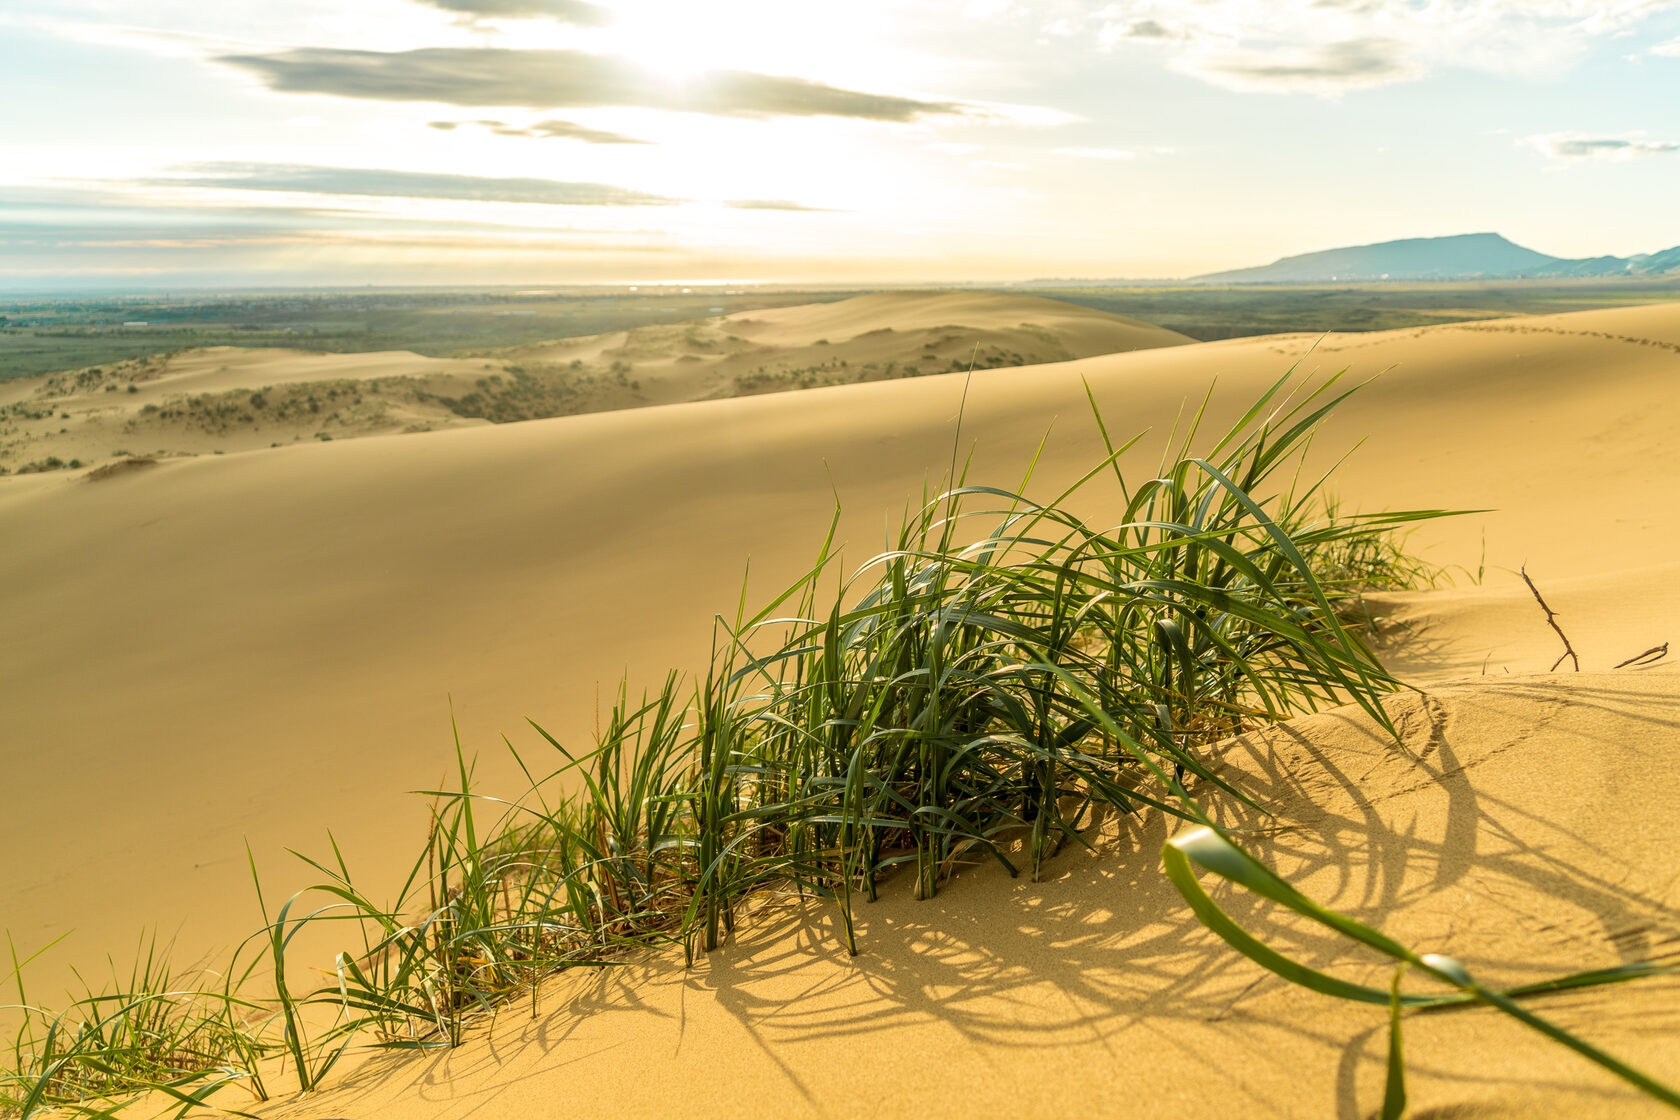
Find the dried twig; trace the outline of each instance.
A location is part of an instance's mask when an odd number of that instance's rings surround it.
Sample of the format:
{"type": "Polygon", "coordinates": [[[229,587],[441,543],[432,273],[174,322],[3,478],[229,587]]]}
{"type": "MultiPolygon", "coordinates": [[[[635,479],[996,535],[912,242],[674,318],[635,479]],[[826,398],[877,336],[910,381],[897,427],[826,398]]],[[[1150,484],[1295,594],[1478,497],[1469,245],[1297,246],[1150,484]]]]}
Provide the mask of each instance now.
{"type": "Polygon", "coordinates": [[[1556,615],[1543,598],[1523,566],[1519,571],[1532,594],[1545,613],[1547,623],[1557,634],[1564,645],[1565,651],[1553,664],[1550,671],[1555,671],[1566,658],[1572,660],[1574,671],[1580,671],[1579,659],[1568,638],[1556,621],[1556,615]]]}
{"type": "Polygon", "coordinates": [[[1647,665],[1660,660],[1667,656],[1669,652],[1669,644],[1665,642],[1660,645],[1651,648],[1614,666],[1614,669],[1647,665]]]}

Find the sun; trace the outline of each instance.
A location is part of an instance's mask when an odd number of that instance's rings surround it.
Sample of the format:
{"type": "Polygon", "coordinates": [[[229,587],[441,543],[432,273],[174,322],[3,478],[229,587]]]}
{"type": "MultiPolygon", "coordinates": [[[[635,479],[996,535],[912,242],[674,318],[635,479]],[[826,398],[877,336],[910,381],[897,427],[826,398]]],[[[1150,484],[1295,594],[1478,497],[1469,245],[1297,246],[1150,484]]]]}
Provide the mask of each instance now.
{"type": "Polygon", "coordinates": [[[614,52],[670,81],[681,82],[716,70],[749,70],[768,73],[803,73],[832,50],[831,20],[820,6],[756,0],[742,0],[721,4],[698,4],[688,0],[648,0],[616,8],[610,36],[614,52]]]}

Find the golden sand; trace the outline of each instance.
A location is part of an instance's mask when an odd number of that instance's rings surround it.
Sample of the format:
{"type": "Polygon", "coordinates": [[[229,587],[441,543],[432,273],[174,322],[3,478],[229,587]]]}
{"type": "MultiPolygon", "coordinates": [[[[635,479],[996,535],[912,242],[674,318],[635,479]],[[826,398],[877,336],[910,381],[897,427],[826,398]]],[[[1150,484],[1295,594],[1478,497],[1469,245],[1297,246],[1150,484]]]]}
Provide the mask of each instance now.
{"type": "MultiPolygon", "coordinates": [[[[970,477],[1010,486],[1050,429],[1035,487],[1048,494],[1101,456],[1084,397],[1088,382],[1117,433],[1153,430],[1125,467],[1145,475],[1181,408],[1217,382],[1205,429],[1217,432],[1286,369],[1382,376],[1336,411],[1312,454],[1325,467],[1362,440],[1334,486],[1348,508],[1487,508],[1419,529],[1413,548],[1459,573],[1456,589],[1378,598],[1384,656],[1432,694],[1395,700],[1407,736],[1397,748],[1346,711],[1313,716],[1233,743],[1227,763],[1300,828],[1256,849],[1305,890],[1423,948],[1565,970],[1672,950],[1680,679],[1666,670],[1608,672],[1620,660],[1680,635],[1674,462],[1680,450],[1680,304],[1315,339],[1279,336],[1152,349],[1042,366],[868,384],[173,461],[103,480],[44,474],[0,482],[0,695],[8,785],[41,794],[12,800],[0,822],[0,914],[22,947],[76,929],[51,960],[95,960],[150,925],[177,936],[183,959],[235,942],[258,924],[241,845],[249,838],[272,893],[307,882],[281,848],[322,852],[332,828],[360,879],[388,878],[418,845],[425,814],[414,797],[451,764],[450,699],[486,788],[515,787],[498,735],[536,753],[527,714],[567,742],[588,743],[597,690],[704,663],[712,612],[732,610],[749,557],[755,598],[797,574],[816,551],[838,490],[849,561],[879,549],[883,523],[946,471],[966,386],[961,448],[978,447],[970,477]],[[1590,672],[1537,677],[1561,650],[1513,569],[1526,563],[1590,672]]],[[[1102,859],[1066,858],[1043,884],[964,875],[931,903],[894,896],[865,912],[865,956],[847,961],[822,918],[776,917],[687,975],[669,959],[555,985],[535,1022],[510,1009],[492,1035],[444,1058],[368,1062],[307,1114],[436,1116],[560,1107],[581,1115],[956,1115],[998,1106],[1033,1116],[1071,1107],[1114,1115],[1367,1115],[1380,1099],[1381,1015],[1288,989],[1193,927],[1158,868],[1159,822],[1102,859]]],[[[1633,1115],[1630,1097],[1568,1052],[1472,1013],[1418,1018],[1411,1036],[1414,1104],[1466,1115],[1633,1115]]],[[[1553,1002],[1559,1020],[1670,1081],[1680,1078],[1673,985],[1661,981],[1553,1002]]]]}

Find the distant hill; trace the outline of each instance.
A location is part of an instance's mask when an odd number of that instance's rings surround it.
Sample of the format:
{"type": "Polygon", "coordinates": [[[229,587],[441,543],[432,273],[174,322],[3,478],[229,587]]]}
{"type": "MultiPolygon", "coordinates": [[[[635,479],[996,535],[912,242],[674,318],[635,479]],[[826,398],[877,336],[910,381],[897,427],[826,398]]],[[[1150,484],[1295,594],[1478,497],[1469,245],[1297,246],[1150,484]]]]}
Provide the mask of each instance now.
{"type": "Polygon", "coordinates": [[[1642,257],[1633,257],[1642,273],[1666,275],[1680,274],[1680,245],[1661,252],[1642,257]]]}
{"type": "Polygon", "coordinates": [[[1432,238],[1417,238],[1333,249],[1286,257],[1268,265],[1206,274],[1191,279],[1212,283],[1311,283],[1392,280],[1449,280],[1680,275],[1680,247],[1654,254],[1623,258],[1611,256],[1577,259],[1553,257],[1515,244],[1497,233],[1480,233],[1432,238]]]}

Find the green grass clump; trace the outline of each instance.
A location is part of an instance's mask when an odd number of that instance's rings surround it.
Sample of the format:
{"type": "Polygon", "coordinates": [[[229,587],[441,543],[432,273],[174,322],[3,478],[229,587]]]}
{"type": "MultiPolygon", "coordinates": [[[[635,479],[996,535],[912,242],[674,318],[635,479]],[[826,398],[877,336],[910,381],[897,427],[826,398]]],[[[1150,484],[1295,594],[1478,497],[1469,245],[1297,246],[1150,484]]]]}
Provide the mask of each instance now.
{"type": "Polygon", "coordinates": [[[49,456],[43,459],[30,462],[17,468],[16,474],[43,473],[63,469],[76,469],[82,465],[80,459],[74,459],[66,461],[56,456],[49,456]]]}
{"type": "Polygon", "coordinates": [[[1428,515],[1407,513],[1324,522],[1318,486],[1269,482],[1333,405],[1328,387],[1281,408],[1282,381],[1204,458],[1190,456],[1194,425],[1157,476],[1132,491],[1118,472],[1119,446],[1055,500],[1039,504],[1014,491],[958,484],[906,518],[892,547],[825,596],[833,534],[813,569],[759,612],[719,621],[712,667],[683,699],[675,676],[638,710],[619,705],[595,754],[567,759],[587,786],[558,812],[540,813],[529,834],[585,858],[564,875],[564,897],[589,900],[576,922],[616,935],[670,931],[692,950],[719,945],[744,902],[772,888],[835,898],[852,951],[852,901],[903,867],[926,898],[966,859],[994,858],[1013,874],[1038,868],[1068,840],[1079,843],[1098,811],[1154,809],[1189,817],[1188,775],[1241,798],[1203,765],[1199,748],[1256,722],[1351,698],[1380,716],[1375,698],[1396,683],[1338,618],[1332,597],[1291,533],[1324,548],[1428,515]],[[1112,477],[1125,511],[1120,526],[1100,531],[1070,511],[1068,499],[1091,483],[1112,477]],[[660,806],[656,820],[636,817],[635,806],[660,806]],[[647,714],[689,710],[683,731],[670,716],[647,714]],[[626,765],[638,796],[622,797],[626,765]],[[1006,852],[1014,838],[1025,838],[1024,854],[1006,852]]]}
{"type": "Polygon", "coordinates": [[[393,897],[377,898],[357,882],[335,842],[330,860],[306,859],[321,881],[271,911],[261,897],[264,927],[236,953],[229,977],[271,971],[276,997],[247,1003],[246,983],[168,1004],[148,978],[111,1000],[136,1015],[171,1006],[173,1038],[198,1022],[216,1024],[179,1067],[118,1062],[124,1077],[80,1080],[54,1065],[71,1035],[93,1070],[104,1047],[126,1053],[106,1027],[87,1027],[103,996],[58,1016],[29,1010],[36,1029],[16,1045],[12,1073],[0,1075],[0,1101],[21,1111],[151,1087],[244,1083],[261,1096],[260,1060],[280,1058],[301,1090],[315,1089],[356,1040],[387,1049],[458,1045],[473,1019],[537,996],[539,981],[559,970],[615,963],[632,946],[681,945],[689,957],[722,944],[752,904],[779,895],[833,900],[848,951],[857,952],[853,906],[898,879],[924,899],[974,860],[1034,875],[1067,843],[1084,845],[1102,817],[1158,812],[1200,824],[1207,820],[1191,790],[1248,800],[1210,769],[1207,748],[1220,738],[1321,705],[1354,701],[1387,727],[1378,698],[1397,685],[1341,614],[1358,587],[1402,582],[1417,571],[1388,540],[1392,531],[1436,511],[1342,517],[1300,465],[1309,437],[1341,398],[1334,379],[1294,395],[1285,376],[1218,439],[1199,436],[1200,414],[1172,439],[1153,476],[1129,485],[1119,460],[1138,440],[1115,446],[1097,415],[1107,453],[1068,489],[1042,502],[1025,496],[1033,470],[1013,490],[967,484],[953,451],[949,486],[906,515],[888,549],[843,578],[832,527],[811,568],[762,608],[716,619],[712,663],[693,681],[674,672],[639,698],[621,686],[590,750],[573,751],[537,726],[555,754],[541,767],[513,753],[528,780],[524,795],[508,801],[480,794],[459,739],[453,788],[432,791],[428,839],[393,897]],[[293,992],[295,940],[305,929],[337,931],[342,947],[318,988],[293,992]],[[1100,486],[1119,517],[1099,526],[1074,511],[1100,486]]]}
{"type": "Polygon", "coordinates": [[[615,384],[628,388],[624,373],[615,367],[612,378],[598,371],[582,372],[552,364],[533,363],[529,366],[509,365],[500,373],[477,379],[475,389],[459,397],[442,396],[423,390],[417,391],[417,399],[423,402],[434,402],[459,416],[485,419],[495,423],[508,423],[595,411],[601,407],[603,391],[615,384]]]}
{"type": "Polygon", "coordinates": [[[0,1075],[0,1108],[26,1117],[49,1108],[87,1116],[106,1116],[127,1097],[154,1092],[184,1107],[200,1104],[229,1083],[244,1082],[259,1096],[266,1096],[259,1064],[273,1048],[260,1035],[269,1010],[237,994],[248,975],[176,975],[154,941],[143,941],[127,978],[118,975],[113,964],[111,981],[97,991],[83,980],[83,995],[56,1014],[30,1004],[24,985],[22,965],[13,947],[13,968],[6,981],[14,982],[21,1016],[13,1046],[13,1064],[0,1075]]]}

